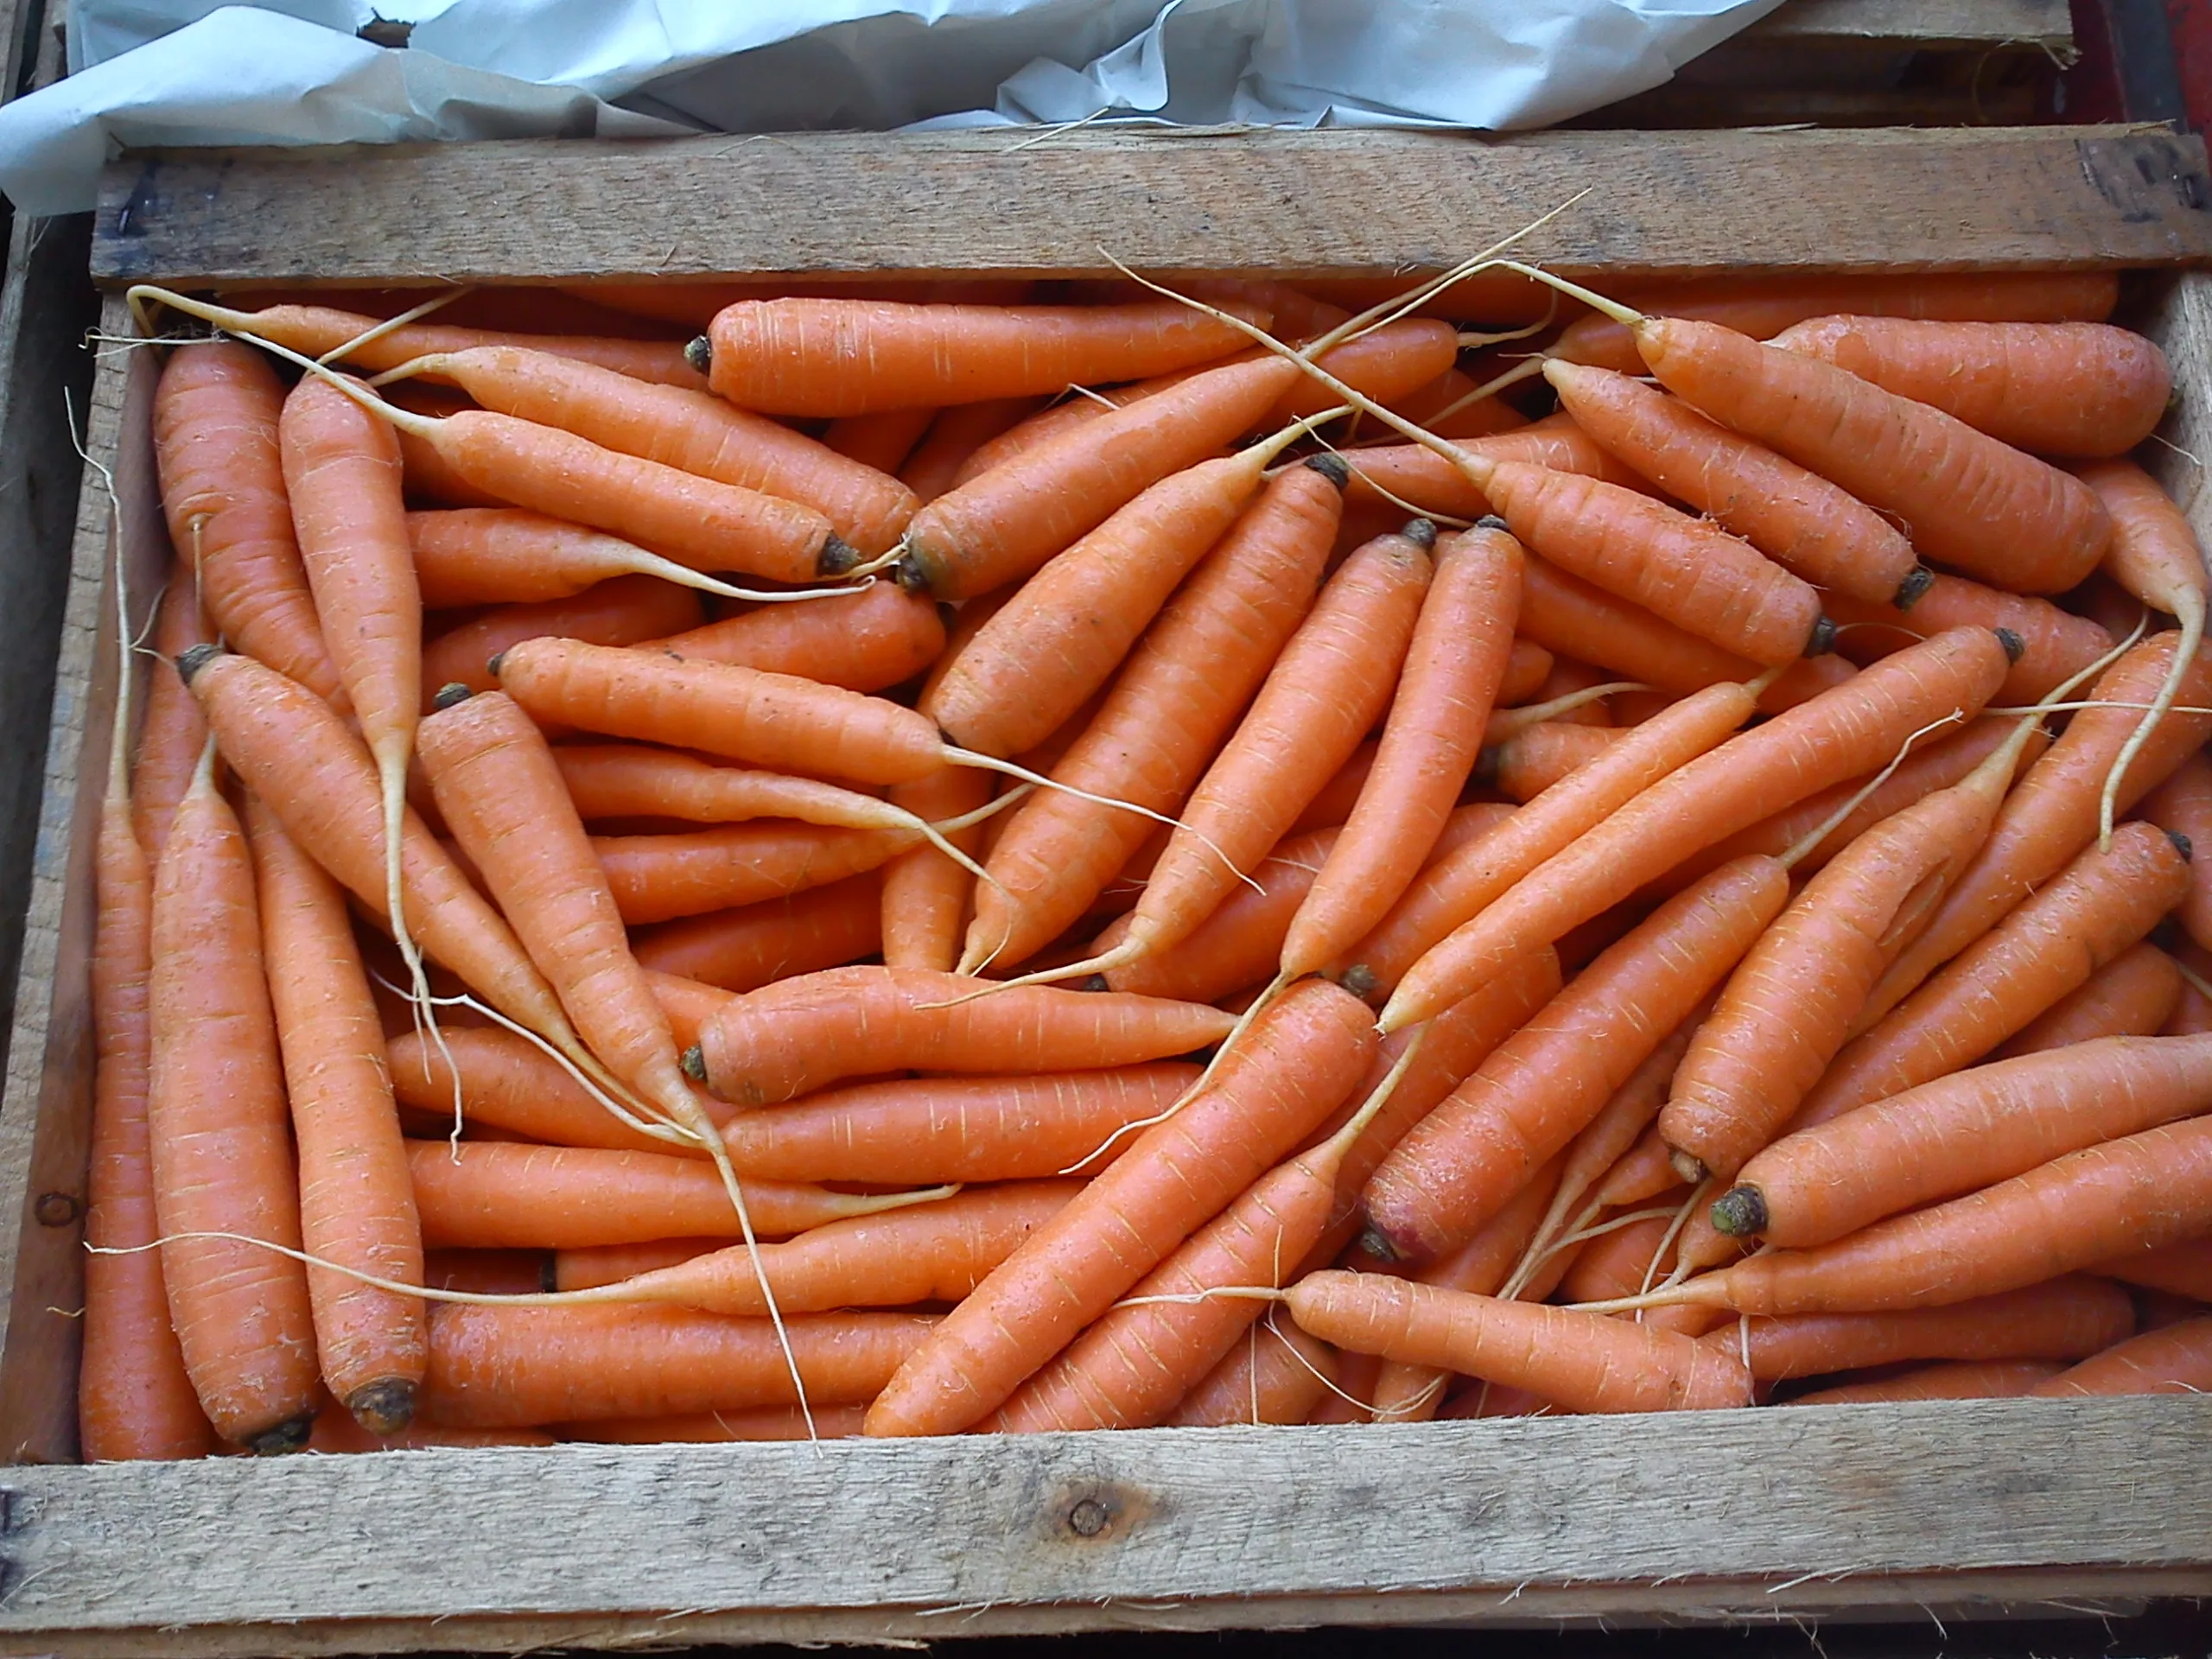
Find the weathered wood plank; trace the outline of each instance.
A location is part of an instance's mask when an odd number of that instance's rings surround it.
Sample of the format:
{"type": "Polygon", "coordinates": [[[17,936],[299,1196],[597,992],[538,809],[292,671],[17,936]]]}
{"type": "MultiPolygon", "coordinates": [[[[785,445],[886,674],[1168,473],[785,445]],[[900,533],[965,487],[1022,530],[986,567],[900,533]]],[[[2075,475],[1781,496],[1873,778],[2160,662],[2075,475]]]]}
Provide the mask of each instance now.
{"type": "Polygon", "coordinates": [[[2212,547],[2212,272],[2192,271],[2181,274],[2167,286],[2140,325],[2168,356],[2177,395],[2153,441],[2143,446],[2139,454],[2146,467],[2187,512],[2201,544],[2212,547]]]}
{"type": "Polygon", "coordinates": [[[1790,0],[1713,51],[1726,52],[1737,42],[1785,41],[1808,46],[1838,42],[1879,41],[1925,49],[1977,48],[2071,53],[2073,33],[2068,0],[1790,0]]]}
{"type": "MultiPolygon", "coordinates": [[[[340,1630],[356,1621],[565,1618],[632,1639],[668,1613],[774,1614],[810,1608],[819,1634],[957,1630],[983,1610],[1047,1608],[1104,1624],[1104,1610],[1173,1603],[1179,1624],[1247,1624],[1278,1598],[1374,1618],[1376,1596],[1448,1598],[1452,1618],[1521,1618],[1605,1611],[1878,1605],[1931,1572],[1990,1574],[1996,1596],[2212,1592],[2212,1412],[2193,1399],[2049,1403],[2010,1402],[1308,1430],[1157,1432],[887,1443],[556,1449],[12,1471],[5,1478],[6,1643],[109,1650],[104,1634],[230,1627],[226,1651],[285,1650],[282,1624],[305,1617],[340,1630]],[[2064,1414],[2064,1456],[2054,1455],[2054,1421],[2064,1414]]],[[[1978,1599],[1962,1579],[1942,1599],[1978,1599]]]]}
{"type": "Polygon", "coordinates": [[[2011,269],[2180,264],[2212,257],[2212,188],[2202,140],[2159,129],[2021,129],[1961,131],[1555,132],[1509,137],[1367,131],[1084,130],[1018,143],[1001,132],[781,135],[635,143],[483,143],[351,153],[340,188],[328,162],[289,156],[146,158],[111,168],[97,219],[92,267],[102,280],[237,284],[321,280],[354,283],[702,276],[733,270],[827,274],[883,271],[1106,274],[1105,250],[1138,267],[1334,275],[1442,266],[1584,194],[1520,245],[1522,255],[1566,270],[1637,274],[1745,270],[2011,269]]]}

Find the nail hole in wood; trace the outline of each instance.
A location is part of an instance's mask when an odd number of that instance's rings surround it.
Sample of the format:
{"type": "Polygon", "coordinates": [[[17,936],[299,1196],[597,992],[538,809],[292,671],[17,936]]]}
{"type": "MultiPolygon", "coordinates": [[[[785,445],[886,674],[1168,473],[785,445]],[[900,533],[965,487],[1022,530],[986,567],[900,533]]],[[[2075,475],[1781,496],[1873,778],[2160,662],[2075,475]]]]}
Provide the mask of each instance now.
{"type": "Polygon", "coordinates": [[[1086,1497],[1077,1501],[1068,1511],[1067,1525],[1078,1537],[1093,1538],[1103,1533],[1111,1521],[1110,1512],[1105,1504],[1092,1497],[1086,1497]]]}
{"type": "Polygon", "coordinates": [[[48,1192],[40,1196],[35,1203],[35,1216],[40,1224],[48,1227],[60,1227],[69,1225],[77,1220],[82,1211],[81,1203],[75,1196],[60,1192],[48,1192]]]}

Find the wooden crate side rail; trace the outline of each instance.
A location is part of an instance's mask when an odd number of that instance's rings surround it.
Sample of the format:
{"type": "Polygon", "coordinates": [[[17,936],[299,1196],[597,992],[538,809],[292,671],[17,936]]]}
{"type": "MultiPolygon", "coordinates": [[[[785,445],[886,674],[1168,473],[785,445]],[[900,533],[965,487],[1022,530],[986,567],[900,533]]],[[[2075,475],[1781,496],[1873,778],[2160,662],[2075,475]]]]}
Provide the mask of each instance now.
{"type": "Polygon", "coordinates": [[[1356,130],[1090,130],[1018,137],[1001,132],[770,135],[627,143],[520,142],[351,151],[343,189],[314,188],[333,162],[269,154],[140,158],[109,170],[97,219],[92,268],[102,281],[189,283],[469,282],[530,272],[546,281],[702,276],[721,272],[1111,275],[1108,255],[1153,270],[1263,270],[1308,276],[1372,274],[1384,249],[1406,269],[1441,269],[1573,200],[1519,246],[1524,256],[1569,270],[1638,276],[1749,270],[2044,269],[2187,264],[2212,258],[2212,185],[2202,139],[2152,127],[1852,131],[1553,132],[1506,137],[1356,130]]]}

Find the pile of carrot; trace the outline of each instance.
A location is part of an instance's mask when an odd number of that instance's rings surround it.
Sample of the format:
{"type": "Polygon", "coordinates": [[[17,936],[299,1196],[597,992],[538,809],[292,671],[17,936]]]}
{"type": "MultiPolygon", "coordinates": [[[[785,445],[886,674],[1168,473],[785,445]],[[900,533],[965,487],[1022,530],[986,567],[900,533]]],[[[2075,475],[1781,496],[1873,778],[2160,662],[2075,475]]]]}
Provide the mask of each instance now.
{"type": "Polygon", "coordinates": [[[114,620],[140,657],[118,712],[98,840],[94,1105],[80,1421],[86,1458],[1462,1417],[2203,1389],[2212,1377],[2212,656],[2202,648],[2208,572],[2188,518],[2135,461],[2171,392],[2158,348],[2116,325],[2111,275],[1737,280],[1602,296],[1493,260],[1425,285],[994,283],[811,292],[770,283],[360,296],[364,308],[135,293],[161,364],[152,434],[174,564],[141,640],[119,572],[114,620]]]}

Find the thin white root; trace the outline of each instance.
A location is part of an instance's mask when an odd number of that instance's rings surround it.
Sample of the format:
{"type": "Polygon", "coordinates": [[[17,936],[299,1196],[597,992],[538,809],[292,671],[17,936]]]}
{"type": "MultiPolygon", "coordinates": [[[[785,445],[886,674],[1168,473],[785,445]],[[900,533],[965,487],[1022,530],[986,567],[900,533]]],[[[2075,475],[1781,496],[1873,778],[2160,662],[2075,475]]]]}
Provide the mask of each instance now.
{"type": "Polygon", "coordinates": [[[2173,664],[2150,709],[2126,741],[2106,777],[2100,799],[2099,851],[2109,850],[2119,794],[2130,768],[2150,740],[2159,723],[2174,707],[2181,683],[2194,663],[2204,637],[2206,624],[2206,598],[2202,593],[2186,589],[2177,595],[2181,627],[2173,664]]]}

